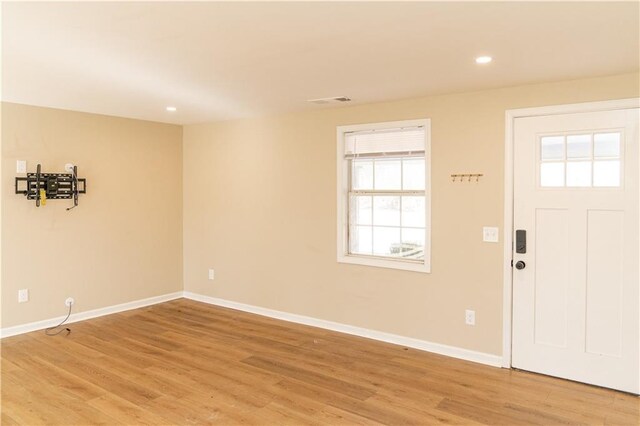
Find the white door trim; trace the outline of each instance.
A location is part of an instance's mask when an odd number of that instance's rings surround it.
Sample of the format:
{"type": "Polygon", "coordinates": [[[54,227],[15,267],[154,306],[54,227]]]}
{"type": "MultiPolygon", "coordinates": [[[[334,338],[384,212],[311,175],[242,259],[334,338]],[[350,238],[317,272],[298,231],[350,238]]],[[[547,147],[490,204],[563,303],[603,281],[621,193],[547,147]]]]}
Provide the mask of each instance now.
{"type": "Polygon", "coordinates": [[[503,344],[502,367],[511,368],[512,342],[512,269],[511,265],[513,238],[513,205],[514,175],[513,149],[514,139],[513,134],[514,122],[516,118],[575,113],[606,111],[633,108],[640,108],[640,98],[630,98],[626,99],[561,105],[508,110],[505,113],[505,138],[504,219],[503,227],[504,243],[503,282],[503,344]]]}

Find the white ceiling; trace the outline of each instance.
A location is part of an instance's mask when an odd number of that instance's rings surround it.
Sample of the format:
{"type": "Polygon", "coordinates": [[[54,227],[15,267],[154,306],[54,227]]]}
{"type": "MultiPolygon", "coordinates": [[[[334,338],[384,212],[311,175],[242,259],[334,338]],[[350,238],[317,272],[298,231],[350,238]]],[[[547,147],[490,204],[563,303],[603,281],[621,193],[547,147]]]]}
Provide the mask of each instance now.
{"type": "Polygon", "coordinates": [[[173,123],[194,123],[325,107],[306,103],[307,99],[341,96],[351,97],[354,104],[530,83],[637,71],[639,67],[639,3],[547,2],[543,3],[457,2],[419,3],[92,3],[4,3],[2,7],[2,99],[6,101],[173,123]],[[477,66],[473,59],[482,53],[495,57],[490,65],[477,66]],[[167,113],[165,106],[177,106],[177,112],[167,113]]]}

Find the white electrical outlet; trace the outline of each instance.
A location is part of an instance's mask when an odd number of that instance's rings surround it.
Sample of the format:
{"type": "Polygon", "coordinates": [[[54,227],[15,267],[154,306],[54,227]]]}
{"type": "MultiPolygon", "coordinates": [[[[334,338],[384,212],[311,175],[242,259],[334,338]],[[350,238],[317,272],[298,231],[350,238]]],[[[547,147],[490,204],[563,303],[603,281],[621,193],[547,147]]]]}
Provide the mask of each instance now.
{"type": "Polygon", "coordinates": [[[22,289],[18,291],[18,302],[21,303],[28,302],[29,300],[29,290],[27,289],[22,289]]]}
{"type": "Polygon", "coordinates": [[[27,162],[24,160],[17,160],[16,169],[16,173],[21,173],[19,174],[27,173],[27,162]]]}
{"type": "Polygon", "coordinates": [[[468,325],[475,325],[475,311],[471,310],[465,310],[465,323],[468,325]]]}
{"type": "Polygon", "coordinates": [[[74,298],[70,297],[68,297],[65,301],[65,305],[68,307],[72,306],[75,302],[74,298]]]}
{"type": "Polygon", "coordinates": [[[215,274],[214,269],[209,269],[208,272],[208,279],[210,280],[214,280],[215,274]]]}
{"type": "Polygon", "coordinates": [[[497,243],[499,240],[499,231],[497,227],[483,227],[483,241],[486,242],[493,242],[497,243]]]}

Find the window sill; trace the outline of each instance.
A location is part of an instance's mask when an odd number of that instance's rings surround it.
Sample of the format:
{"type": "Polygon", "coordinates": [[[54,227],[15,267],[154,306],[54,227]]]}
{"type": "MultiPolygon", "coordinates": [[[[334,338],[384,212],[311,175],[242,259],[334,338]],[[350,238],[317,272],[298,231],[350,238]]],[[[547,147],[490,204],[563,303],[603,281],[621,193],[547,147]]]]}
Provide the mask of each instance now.
{"type": "Polygon", "coordinates": [[[352,255],[338,255],[337,259],[338,263],[343,263],[377,267],[410,271],[415,272],[430,273],[430,267],[427,263],[385,259],[373,257],[352,255]]]}

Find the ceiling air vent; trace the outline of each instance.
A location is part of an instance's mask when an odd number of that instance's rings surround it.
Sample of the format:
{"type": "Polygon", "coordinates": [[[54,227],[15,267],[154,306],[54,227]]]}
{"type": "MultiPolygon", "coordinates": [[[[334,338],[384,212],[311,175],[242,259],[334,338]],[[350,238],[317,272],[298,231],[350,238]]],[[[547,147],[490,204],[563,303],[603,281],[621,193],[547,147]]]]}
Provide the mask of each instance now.
{"type": "Polygon", "coordinates": [[[338,96],[340,97],[321,98],[317,99],[313,99],[306,101],[315,104],[322,105],[320,104],[337,103],[348,102],[352,100],[348,97],[344,96],[338,96]]]}

